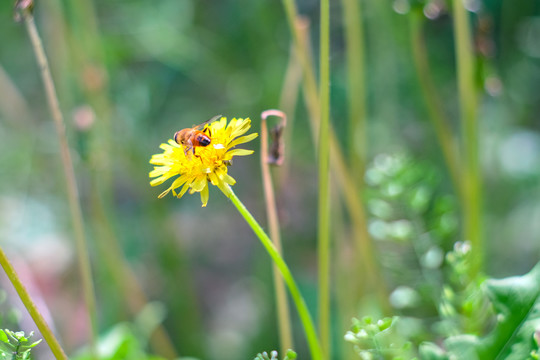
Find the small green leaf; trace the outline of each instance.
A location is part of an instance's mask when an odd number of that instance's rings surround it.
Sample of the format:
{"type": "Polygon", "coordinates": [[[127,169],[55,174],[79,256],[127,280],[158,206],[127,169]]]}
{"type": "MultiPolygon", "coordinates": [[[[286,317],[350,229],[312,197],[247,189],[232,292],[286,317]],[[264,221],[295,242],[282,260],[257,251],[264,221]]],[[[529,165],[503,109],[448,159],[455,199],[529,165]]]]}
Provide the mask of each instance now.
{"type": "Polygon", "coordinates": [[[5,343],[9,343],[9,340],[6,334],[3,330],[0,329],[0,341],[4,342],[5,343]]]}
{"type": "Polygon", "coordinates": [[[293,350],[289,349],[286,354],[286,356],[284,360],[293,360],[297,358],[297,354],[293,350]]]}
{"type": "Polygon", "coordinates": [[[14,332],[8,329],[4,329],[4,330],[6,333],[13,341],[18,342],[18,338],[16,337],[14,332]]]}
{"type": "Polygon", "coordinates": [[[26,347],[31,348],[35,347],[37,345],[42,342],[43,339],[40,339],[36,341],[29,345],[25,345],[26,347]]]}

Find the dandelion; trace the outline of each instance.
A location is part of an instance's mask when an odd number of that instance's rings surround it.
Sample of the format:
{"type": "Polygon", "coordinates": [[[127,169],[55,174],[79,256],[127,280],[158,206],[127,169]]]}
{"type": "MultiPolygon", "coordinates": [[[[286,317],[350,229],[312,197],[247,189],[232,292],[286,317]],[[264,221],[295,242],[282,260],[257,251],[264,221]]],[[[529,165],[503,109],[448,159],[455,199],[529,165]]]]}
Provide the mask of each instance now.
{"type": "Polygon", "coordinates": [[[227,124],[226,117],[222,118],[206,126],[202,131],[211,136],[211,143],[206,147],[199,146],[189,151],[171,139],[166,143],[159,145],[165,152],[151,156],[150,164],[156,165],[149,175],[152,179],[150,185],[156,186],[161,184],[173,177],[178,176],[167,189],[160,194],[160,199],[172,191],[173,195],[180,198],[189,190],[190,194],[200,191],[202,206],[206,207],[209,197],[209,191],[208,182],[218,187],[228,198],[232,192],[230,186],[237,182],[228,174],[228,167],[232,162],[233,156],[243,156],[252,154],[253,150],[235,149],[237,145],[248,142],[256,138],[258,134],[254,133],[243,136],[251,126],[251,119],[233,119],[227,124]],[[175,190],[181,187],[180,192],[175,190]]]}

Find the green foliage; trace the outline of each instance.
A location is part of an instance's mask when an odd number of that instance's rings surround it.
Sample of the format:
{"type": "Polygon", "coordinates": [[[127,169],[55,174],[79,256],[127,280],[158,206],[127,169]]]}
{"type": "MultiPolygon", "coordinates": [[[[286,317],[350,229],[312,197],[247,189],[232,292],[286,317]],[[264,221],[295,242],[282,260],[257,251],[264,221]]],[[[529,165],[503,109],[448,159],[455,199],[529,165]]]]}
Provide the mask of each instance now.
{"type": "Polygon", "coordinates": [[[30,343],[30,340],[34,334],[32,331],[28,336],[23,331],[15,332],[7,329],[1,330],[0,328],[0,356],[2,359],[21,360],[27,360],[31,358],[31,349],[40,343],[42,339],[30,343]]]}
{"type": "Polygon", "coordinates": [[[414,350],[402,331],[398,326],[399,317],[381,319],[375,322],[370,317],[366,317],[361,320],[353,319],[353,325],[351,330],[345,336],[345,340],[354,344],[355,351],[357,352],[361,359],[384,359],[399,360],[410,359],[414,357],[414,350]]]}
{"type": "Polygon", "coordinates": [[[492,331],[482,337],[474,335],[462,334],[447,338],[444,342],[446,352],[435,355],[433,351],[434,347],[421,348],[421,354],[434,359],[446,359],[450,357],[473,359],[524,359],[535,354],[538,347],[536,333],[540,327],[540,263],[527,274],[519,277],[512,277],[498,280],[492,279],[486,280],[483,286],[497,316],[497,321],[492,331]]]}
{"type": "MultiPolygon", "coordinates": [[[[278,352],[274,350],[270,352],[270,357],[267,352],[260,353],[253,359],[256,360],[278,360],[278,352]]],[[[292,360],[297,358],[297,354],[292,350],[289,349],[286,354],[286,356],[282,359],[285,360],[292,360]]]]}
{"type": "Polygon", "coordinates": [[[486,293],[481,289],[482,277],[477,277],[471,278],[470,271],[472,261],[471,245],[467,242],[457,242],[454,246],[454,250],[447,254],[446,260],[450,268],[448,278],[443,287],[439,305],[439,313],[442,319],[437,325],[439,331],[442,335],[447,336],[455,335],[463,333],[477,335],[482,334],[491,323],[492,313],[489,299],[486,293]]]}
{"type": "MultiPolygon", "coordinates": [[[[133,330],[131,325],[126,323],[121,323],[116,325],[106,333],[100,337],[98,345],[99,356],[100,360],[121,360],[125,359],[136,360],[163,360],[163,358],[153,355],[146,354],[144,350],[147,341],[144,336],[140,336],[133,330]]],[[[75,360],[91,360],[94,358],[88,349],[73,358],[75,360]]]]}
{"type": "Polygon", "coordinates": [[[391,303],[399,312],[395,315],[401,315],[434,319],[438,312],[439,300],[443,291],[445,272],[445,254],[456,240],[458,225],[457,202],[454,196],[445,191],[442,179],[435,166],[427,162],[421,162],[407,155],[399,154],[381,154],[376,156],[366,173],[368,209],[370,215],[369,232],[375,240],[380,253],[379,258],[383,267],[387,272],[390,285],[394,290],[389,298],[391,303]]]}
{"type": "MultiPolygon", "coordinates": [[[[442,348],[435,344],[441,341],[433,336],[432,342],[424,342],[418,346],[418,353],[422,359],[438,360],[459,359],[475,360],[490,359],[507,359],[514,360],[538,358],[538,351],[540,324],[540,262],[526,275],[501,279],[488,279],[480,283],[475,290],[465,290],[464,294],[468,292],[470,297],[463,297],[460,302],[457,295],[453,301],[443,300],[445,311],[440,312],[444,321],[453,321],[453,331],[462,331],[458,334],[448,336],[444,339],[442,348]],[[496,321],[490,330],[484,331],[491,322],[492,316],[488,316],[488,306],[493,310],[496,321]],[[454,321],[459,315],[460,321],[454,321]],[[473,332],[481,332],[478,336],[473,332]],[[481,312],[480,316],[474,312],[481,312]]],[[[360,323],[357,319],[352,330],[346,334],[346,340],[355,344],[355,348],[362,359],[410,359],[414,354],[407,335],[394,330],[397,318],[381,320],[374,324],[369,318],[360,323]]],[[[468,251],[460,244],[461,249],[448,255],[458,264],[467,258],[468,251]]],[[[469,284],[465,284],[465,289],[469,288],[469,284]]]]}

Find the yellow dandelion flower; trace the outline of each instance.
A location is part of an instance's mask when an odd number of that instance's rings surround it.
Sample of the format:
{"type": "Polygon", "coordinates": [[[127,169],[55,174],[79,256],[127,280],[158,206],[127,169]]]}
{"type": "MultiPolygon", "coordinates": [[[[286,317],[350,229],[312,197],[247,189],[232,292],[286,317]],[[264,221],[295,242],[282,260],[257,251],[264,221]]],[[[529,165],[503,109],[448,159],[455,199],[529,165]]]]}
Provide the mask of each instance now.
{"type": "Polygon", "coordinates": [[[171,192],[180,199],[189,189],[191,194],[199,191],[201,195],[202,207],[206,206],[209,198],[209,191],[208,182],[218,187],[228,198],[231,194],[230,185],[234,185],[236,181],[228,174],[228,166],[234,156],[243,156],[252,154],[253,150],[235,149],[237,145],[248,142],[259,136],[255,133],[243,136],[249,129],[251,125],[251,119],[233,119],[227,124],[226,117],[206,125],[202,131],[211,137],[211,143],[207,146],[195,146],[195,153],[171,139],[166,143],[159,145],[165,152],[151,156],[150,163],[157,166],[149,173],[149,177],[154,179],[150,181],[151,186],[156,186],[161,184],[173,177],[178,176],[166,190],[160,194],[159,199],[171,192]],[[175,190],[182,187],[180,191],[175,190]]]}

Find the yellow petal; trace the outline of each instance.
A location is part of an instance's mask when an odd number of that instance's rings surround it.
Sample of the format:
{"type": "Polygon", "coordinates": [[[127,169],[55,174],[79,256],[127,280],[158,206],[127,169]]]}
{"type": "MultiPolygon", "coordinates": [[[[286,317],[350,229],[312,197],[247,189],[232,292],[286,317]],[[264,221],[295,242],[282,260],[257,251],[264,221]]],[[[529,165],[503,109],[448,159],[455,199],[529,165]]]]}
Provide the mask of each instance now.
{"type": "Polygon", "coordinates": [[[232,150],[227,152],[227,157],[238,156],[244,156],[252,154],[254,152],[253,150],[241,149],[234,149],[232,150]]]}
{"type": "Polygon", "coordinates": [[[186,192],[190,187],[190,182],[186,182],[181,190],[177,196],[177,198],[181,198],[186,192]]]}
{"type": "Polygon", "coordinates": [[[207,182],[205,186],[202,190],[201,193],[201,195],[202,207],[206,207],[207,204],[209,199],[209,188],[207,182]]]}
{"type": "Polygon", "coordinates": [[[161,199],[162,198],[170,192],[171,188],[168,188],[168,189],[162,192],[162,193],[157,197],[161,199]]]}
{"type": "Polygon", "coordinates": [[[196,178],[195,179],[191,185],[192,191],[191,189],[190,193],[202,191],[205,186],[207,186],[207,183],[206,176],[200,176],[196,178]]]}
{"type": "Polygon", "coordinates": [[[231,148],[237,145],[251,141],[257,137],[258,135],[257,133],[253,133],[245,136],[240,137],[231,142],[228,146],[230,148],[231,148]]]}

